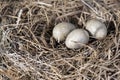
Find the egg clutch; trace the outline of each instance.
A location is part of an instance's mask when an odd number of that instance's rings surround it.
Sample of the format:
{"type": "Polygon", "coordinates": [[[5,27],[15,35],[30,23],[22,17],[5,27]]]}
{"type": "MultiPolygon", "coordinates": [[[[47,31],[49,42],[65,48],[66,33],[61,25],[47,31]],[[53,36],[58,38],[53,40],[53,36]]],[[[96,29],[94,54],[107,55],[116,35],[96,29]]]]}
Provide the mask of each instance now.
{"type": "Polygon", "coordinates": [[[84,29],[80,29],[76,28],[73,24],[66,22],[62,22],[56,25],[53,29],[53,36],[58,43],[62,41],[65,41],[65,44],[68,48],[73,49],[77,49],[88,43],[89,39],[89,33],[91,34],[93,38],[98,39],[100,40],[105,38],[107,34],[107,29],[104,23],[101,21],[97,19],[92,19],[88,21],[87,22],[85,26],[86,30],[84,29]]]}

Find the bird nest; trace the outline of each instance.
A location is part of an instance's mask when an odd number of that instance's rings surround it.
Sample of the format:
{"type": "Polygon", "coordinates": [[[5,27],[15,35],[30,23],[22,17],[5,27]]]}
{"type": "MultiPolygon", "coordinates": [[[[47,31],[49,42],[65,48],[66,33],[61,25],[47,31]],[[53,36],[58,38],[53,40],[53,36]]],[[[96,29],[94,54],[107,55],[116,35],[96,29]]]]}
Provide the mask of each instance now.
{"type": "Polygon", "coordinates": [[[2,36],[0,44],[0,80],[119,80],[120,78],[120,0],[0,0],[0,22],[1,28],[0,26],[2,36]],[[102,40],[97,40],[91,37],[89,43],[80,49],[74,50],[69,49],[65,46],[64,41],[58,44],[54,39],[52,35],[52,30],[57,23],[64,22],[69,22],[73,24],[79,28],[84,28],[86,22],[93,18],[99,19],[106,24],[108,31],[107,36],[102,40]]]}

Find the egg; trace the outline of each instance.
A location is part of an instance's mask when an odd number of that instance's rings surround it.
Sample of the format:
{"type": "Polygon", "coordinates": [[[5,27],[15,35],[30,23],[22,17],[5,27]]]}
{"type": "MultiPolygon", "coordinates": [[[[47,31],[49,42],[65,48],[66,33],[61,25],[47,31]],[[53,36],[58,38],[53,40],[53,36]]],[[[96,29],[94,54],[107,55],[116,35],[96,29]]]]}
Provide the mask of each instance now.
{"type": "Polygon", "coordinates": [[[70,32],[65,41],[65,44],[68,48],[73,49],[77,49],[83,46],[83,44],[87,44],[89,40],[89,35],[87,31],[83,29],[77,29],[73,30],[72,32],[70,32]]]}
{"type": "Polygon", "coordinates": [[[101,21],[97,19],[94,19],[87,21],[86,25],[86,29],[90,32],[93,38],[100,39],[104,39],[106,37],[107,33],[107,29],[105,24],[101,21]]]}
{"type": "Polygon", "coordinates": [[[60,41],[64,41],[66,37],[70,32],[76,28],[73,24],[67,22],[63,22],[58,24],[53,28],[53,37],[57,40],[58,44],[60,41]]]}

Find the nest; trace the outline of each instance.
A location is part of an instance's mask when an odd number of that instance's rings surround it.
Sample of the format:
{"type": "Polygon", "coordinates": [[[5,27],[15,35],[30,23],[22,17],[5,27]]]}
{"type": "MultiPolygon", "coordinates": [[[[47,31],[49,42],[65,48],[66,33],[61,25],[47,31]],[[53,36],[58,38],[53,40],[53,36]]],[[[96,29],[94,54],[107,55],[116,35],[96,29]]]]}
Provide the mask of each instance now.
{"type": "Polygon", "coordinates": [[[3,80],[119,80],[120,78],[120,4],[120,0],[0,0],[0,18],[1,32],[2,38],[0,44],[0,79],[3,80]],[[52,30],[57,23],[64,22],[69,22],[73,24],[79,28],[84,28],[86,21],[93,18],[98,18],[106,24],[108,31],[107,37],[102,40],[98,40],[91,38],[90,39],[89,43],[85,46],[77,50],[73,50],[66,48],[64,42],[57,43],[52,36],[52,30]]]}

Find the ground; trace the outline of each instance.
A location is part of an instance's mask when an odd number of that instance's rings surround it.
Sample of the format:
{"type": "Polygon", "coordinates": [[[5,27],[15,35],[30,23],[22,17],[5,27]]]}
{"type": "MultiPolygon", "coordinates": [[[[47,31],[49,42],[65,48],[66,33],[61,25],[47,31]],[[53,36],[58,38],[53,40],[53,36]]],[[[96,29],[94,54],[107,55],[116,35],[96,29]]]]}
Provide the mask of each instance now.
{"type": "Polygon", "coordinates": [[[120,7],[120,0],[0,0],[0,80],[119,80],[120,78],[120,7]],[[69,22],[73,24],[78,28],[85,29],[85,23],[89,20],[94,18],[98,19],[105,23],[108,31],[107,35],[104,39],[100,40],[94,39],[91,35],[89,43],[79,49],[75,50],[68,49],[63,42],[59,43],[58,44],[52,35],[52,30],[57,23],[64,22],[69,22]]]}

